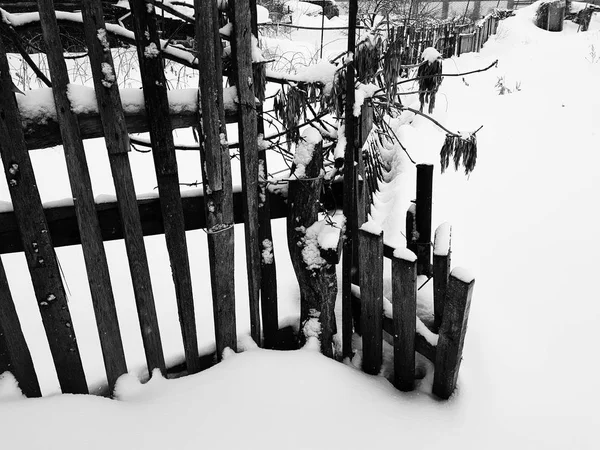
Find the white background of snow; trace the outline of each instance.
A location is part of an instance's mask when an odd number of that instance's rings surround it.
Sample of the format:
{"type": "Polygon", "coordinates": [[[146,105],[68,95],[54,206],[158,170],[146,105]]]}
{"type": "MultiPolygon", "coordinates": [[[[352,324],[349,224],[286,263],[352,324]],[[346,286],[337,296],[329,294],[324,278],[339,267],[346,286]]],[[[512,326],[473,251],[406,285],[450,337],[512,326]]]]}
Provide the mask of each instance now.
{"type": "MultiPolygon", "coordinates": [[[[576,26],[567,24],[565,32],[552,34],[534,28],[524,13],[505,21],[479,54],[468,54],[444,62],[444,72],[473,70],[500,59],[499,68],[465,79],[446,77],[441,85],[434,116],[451,129],[469,131],[485,125],[478,135],[478,166],[468,180],[460,173],[436,174],[434,181],[434,225],[448,220],[453,226],[453,265],[474,269],[476,281],[457,394],[450,402],[439,403],[420,391],[407,394],[395,390],[383,378],[371,377],[312,352],[273,352],[258,350],[231,356],[217,367],[189,378],[146,384],[119,402],[91,396],[66,396],[0,403],[2,442],[6,448],[181,448],[204,445],[214,448],[356,448],[405,445],[415,447],[442,445],[448,448],[533,448],[537,449],[596,448],[599,395],[592,382],[599,369],[596,350],[599,305],[593,293],[600,249],[595,238],[598,216],[595,206],[600,191],[597,113],[600,106],[599,92],[591,88],[600,81],[600,64],[588,62],[591,44],[600,49],[599,33],[576,33],[576,26]],[[500,97],[494,86],[501,75],[511,89],[520,81],[522,90],[500,97]]],[[[87,288],[76,281],[85,278],[80,249],[68,247],[57,250],[71,291],[70,306],[87,373],[99,373],[101,360],[97,338],[91,333],[93,317],[87,288]]],[[[391,171],[397,176],[376,196],[386,238],[394,239],[389,230],[402,230],[406,207],[414,193],[414,175],[401,152],[390,151],[391,171]]],[[[106,243],[123,330],[127,356],[131,367],[143,364],[124,249],[119,242],[106,243]]],[[[2,255],[20,315],[38,318],[22,324],[29,341],[38,341],[43,332],[21,255],[2,255]]],[[[436,162],[444,135],[423,118],[406,116],[397,121],[403,142],[415,160],[436,162]]],[[[46,198],[63,198],[69,190],[61,148],[32,152],[39,185],[46,198]]],[[[166,352],[171,360],[180,358],[181,346],[171,284],[166,282],[154,285],[166,352]]],[[[285,247],[283,223],[276,221],[274,238],[283,318],[297,315],[297,290],[294,286],[285,247]]],[[[95,193],[114,193],[103,148],[97,140],[85,142],[95,193]]],[[[200,339],[210,347],[212,315],[208,283],[194,283],[200,339]]],[[[154,280],[170,278],[163,236],[146,238],[154,280]]],[[[152,190],[156,184],[150,156],[131,153],[135,182],[152,190]]],[[[193,273],[208,273],[202,231],[187,234],[193,273]]],[[[242,228],[236,226],[236,285],[240,304],[246,300],[242,228]]],[[[178,152],[182,181],[199,173],[199,158],[191,152],[178,152]]],[[[46,343],[29,342],[37,366],[51,366],[46,343]]],[[[45,393],[56,392],[56,381],[50,376],[43,380],[45,393]]],[[[247,328],[247,308],[240,306],[238,318],[241,328],[247,328]]],[[[2,182],[0,200],[9,199],[2,182]]]]}

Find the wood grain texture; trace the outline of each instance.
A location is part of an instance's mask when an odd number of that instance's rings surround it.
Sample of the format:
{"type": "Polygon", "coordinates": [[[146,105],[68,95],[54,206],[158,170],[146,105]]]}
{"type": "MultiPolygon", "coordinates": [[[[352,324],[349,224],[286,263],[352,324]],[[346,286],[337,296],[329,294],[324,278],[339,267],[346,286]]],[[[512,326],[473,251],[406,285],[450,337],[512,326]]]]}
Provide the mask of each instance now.
{"type": "Polygon", "coordinates": [[[451,274],[449,282],[449,286],[442,324],[440,329],[436,355],[433,393],[441,398],[446,399],[452,395],[456,386],[462,355],[471,301],[475,280],[468,283],[462,281],[451,274]]]}
{"type": "MultiPolygon", "coordinates": [[[[132,17],[132,23],[136,39],[136,45],[148,118],[152,151],[160,196],[167,249],[171,265],[186,362],[189,374],[200,371],[197,337],[191,279],[184,224],[183,212],[180,193],[178,172],[169,113],[169,107],[163,63],[154,9],[147,7],[145,0],[129,0],[132,17]]],[[[164,372],[164,364],[160,369],[164,372]]]]}
{"type": "Polygon", "coordinates": [[[403,391],[413,390],[415,377],[415,347],[417,288],[417,261],[411,262],[395,257],[392,261],[392,297],[394,332],[394,386],[403,391]]]}
{"type": "MultiPolygon", "coordinates": [[[[269,264],[261,257],[260,290],[261,316],[263,336],[263,347],[268,348],[274,348],[279,330],[278,313],[277,275],[275,254],[271,222],[271,196],[267,194],[267,185],[266,180],[268,172],[268,166],[266,150],[258,148],[259,172],[259,226],[258,237],[260,244],[264,246],[265,240],[271,243],[273,256],[269,264]]],[[[250,0],[252,31],[253,35],[258,36],[257,10],[256,0],[250,0]]],[[[257,105],[257,133],[264,136],[264,122],[262,118],[263,109],[262,105],[257,105]]]]}
{"type": "Polygon", "coordinates": [[[261,260],[259,234],[259,198],[258,173],[259,169],[258,160],[257,123],[252,63],[252,47],[251,16],[249,0],[229,0],[230,16],[233,23],[232,48],[232,56],[234,63],[233,80],[237,88],[239,113],[238,133],[240,145],[240,156],[242,168],[242,188],[246,195],[245,208],[245,226],[246,260],[248,283],[248,292],[250,312],[251,335],[257,344],[261,346],[260,305],[260,290],[261,260]]]}
{"type": "Polygon", "coordinates": [[[114,64],[110,50],[104,47],[99,38],[99,30],[103,30],[105,26],[101,0],[84,0],[82,10],[85,27],[85,33],[97,100],[116,193],[118,206],[129,264],[147,366],[149,373],[155,368],[163,368],[165,364],[148,263],[143,237],[142,228],[128,153],[130,149],[128,132],[117,84],[106,79],[102,68],[109,66],[114,69],[114,64]]]}
{"type": "MultiPolygon", "coordinates": [[[[427,358],[430,362],[435,363],[436,353],[436,346],[431,345],[421,334],[415,333],[415,351],[419,353],[423,356],[427,358]]],[[[394,331],[394,327],[393,320],[384,316],[383,323],[383,329],[386,334],[389,335],[388,339],[384,333],[384,338],[393,346],[394,331]]]]}
{"type": "Polygon", "coordinates": [[[363,346],[363,355],[362,368],[364,372],[374,375],[379,374],[382,362],[383,302],[383,234],[375,235],[359,229],[358,233],[360,262],[361,312],[361,326],[363,346]]]}
{"type": "Polygon", "coordinates": [[[41,391],[29,349],[21,328],[19,318],[17,314],[4,268],[1,258],[0,259],[0,374],[6,371],[10,371],[17,381],[22,392],[28,397],[41,397],[41,391]]]}
{"type": "MultiPolygon", "coordinates": [[[[451,233],[448,237],[448,242],[446,244],[449,250],[447,255],[438,255],[434,254],[433,259],[433,287],[434,309],[434,327],[437,331],[441,325],[444,312],[444,307],[446,300],[451,263],[451,233]]],[[[438,241],[441,238],[436,229],[435,238],[435,244],[437,247],[438,241]]]]}
{"type": "MultiPolygon", "coordinates": [[[[353,254],[356,249],[354,243],[356,231],[357,210],[356,199],[356,169],[354,163],[358,160],[357,155],[358,151],[357,146],[356,120],[353,114],[353,110],[355,98],[355,71],[354,62],[350,61],[346,67],[346,93],[345,116],[346,149],[344,155],[344,191],[343,212],[347,219],[344,240],[342,267],[342,349],[343,357],[353,357],[352,345],[353,323],[351,286],[352,282],[353,254]]],[[[349,0],[348,52],[353,54],[356,46],[356,24],[358,8],[358,0],[349,0]]]]}
{"type": "MultiPolygon", "coordinates": [[[[202,113],[201,130],[201,152],[205,198],[205,213],[209,247],[209,258],[217,353],[219,360],[226,346],[236,350],[237,346],[236,327],[234,270],[231,264],[234,259],[233,227],[234,215],[230,157],[226,139],[227,131],[224,125],[224,108],[222,102],[222,79],[221,42],[218,30],[218,13],[215,3],[198,0],[195,2],[196,18],[196,40],[198,49],[200,101],[202,113]]],[[[244,210],[241,204],[238,209],[244,210]]],[[[245,196],[241,195],[242,203],[245,196]]]]}
{"type": "Polygon", "coordinates": [[[322,327],[320,338],[322,354],[329,357],[333,357],[333,337],[337,331],[334,311],[337,292],[337,282],[335,264],[323,264],[320,268],[308,269],[303,256],[305,230],[318,220],[319,207],[318,202],[323,182],[322,170],[323,164],[322,143],[315,145],[311,161],[306,165],[304,178],[289,181],[288,197],[287,240],[290,257],[299,286],[301,297],[300,325],[312,317],[318,317],[322,327]]]}
{"type": "Polygon", "coordinates": [[[44,39],[47,45],[48,64],[53,85],[53,93],[60,127],[69,179],[78,221],[83,253],[106,372],[109,386],[113,386],[119,376],[127,372],[125,359],[107,261],[95,208],[90,176],[76,115],[72,113],[68,92],[69,78],[64,58],[52,0],[39,0],[38,3],[44,39]]]}
{"type": "Polygon", "coordinates": [[[418,235],[416,242],[417,246],[418,268],[418,274],[431,275],[431,244],[432,200],[433,178],[433,165],[427,164],[417,164],[417,183],[416,206],[416,228],[418,235]]]}
{"type": "Polygon", "coordinates": [[[14,210],[14,217],[19,233],[18,239],[21,243],[30,273],[37,302],[62,391],[70,393],[88,393],[87,386],[65,293],[55,252],[51,241],[32,166],[20,126],[21,121],[12,87],[4,44],[0,38],[0,152],[14,210]]]}

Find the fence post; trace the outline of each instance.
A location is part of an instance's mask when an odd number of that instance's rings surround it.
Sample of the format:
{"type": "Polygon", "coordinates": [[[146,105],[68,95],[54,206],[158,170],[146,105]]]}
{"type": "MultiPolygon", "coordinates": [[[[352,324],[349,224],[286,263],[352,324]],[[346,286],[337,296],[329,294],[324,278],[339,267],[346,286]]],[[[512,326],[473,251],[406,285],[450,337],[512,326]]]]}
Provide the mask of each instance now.
{"type": "Polygon", "coordinates": [[[360,275],[361,299],[361,322],[363,349],[363,355],[362,368],[364,372],[375,375],[379,374],[382,362],[383,316],[383,232],[376,234],[369,232],[378,230],[365,230],[366,223],[359,231],[360,275]]]}
{"type": "Polygon", "coordinates": [[[409,391],[413,389],[415,376],[415,343],[416,321],[417,287],[417,256],[408,249],[397,249],[394,253],[392,261],[392,291],[394,343],[394,386],[403,391],[409,391]]]}
{"type": "Polygon", "coordinates": [[[0,376],[4,371],[9,371],[14,375],[18,382],[21,390],[27,397],[41,397],[41,392],[34,366],[19,320],[15,307],[2,261],[0,257],[0,376]]]}
{"type": "Polygon", "coordinates": [[[221,42],[218,30],[218,13],[215,2],[195,1],[196,40],[198,44],[200,101],[202,113],[201,124],[205,137],[201,147],[201,159],[203,163],[203,181],[205,200],[205,209],[210,267],[217,357],[221,358],[224,348],[229,347],[235,350],[237,345],[235,305],[234,260],[234,222],[233,199],[229,150],[227,142],[219,137],[226,135],[222,97],[222,75],[221,42]],[[218,173],[222,176],[221,190],[215,190],[209,181],[214,177],[219,178],[218,173]],[[212,160],[215,167],[211,169],[208,162],[212,160]]]}
{"type": "Polygon", "coordinates": [[[446,222],[436,228],[433,255],[434,310],[434,324],[435,330],[439,330],[442,322],[444,307],[446,299],[451,263],[451,234],[452,228],[450,224],[446,222]]]}
{"type": "Polygon", "coordinates": [[[419,164],[417,167],[417,187],[416,210],[416,223],[417,237],[416,242],[418,262],[418,274],[431,275],[431,237],[432,203],[433,171],[433,165],[427,164],[419,164]]]}
{"type": "Polygon", "coordinates": [[[435,370],[433,388],[433,393],[443,399],[449,398],[455,389],[462,356],[462,352],[464,343],[472,294],[475,280],[466,270],[459,268],[453,270],[450,276],[448,292],[436,353],[435,370]]]}
{"type": "Polygon", "coordinates": [[[417,250],[415,235],[416,227],[416,204],[413,202],[407,211],[406,216],[405,226],[406,238],[406,247],[411,251],[416,254],[417,250]]]}

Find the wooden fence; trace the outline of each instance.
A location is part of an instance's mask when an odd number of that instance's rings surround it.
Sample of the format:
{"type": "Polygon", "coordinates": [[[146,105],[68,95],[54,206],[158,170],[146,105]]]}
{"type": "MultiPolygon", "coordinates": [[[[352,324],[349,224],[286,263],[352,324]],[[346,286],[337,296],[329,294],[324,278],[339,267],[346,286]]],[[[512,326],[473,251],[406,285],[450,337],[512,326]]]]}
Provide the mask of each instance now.
{"type": "MultiPolygon", "coordinates": [[[[36,299],[61,389],[65,393],[88,393],[88,387],[55,248],[64,245],[80,244],[83,252],[109,389],[127,369],[103,241],[124,238],[148,371],[167,372],[143,236],[164,233],[173,277],[187,372],[195,373],[214,362],[199,355],[185,230],[206,228],[208,239],[217,362],[226,347],[237,348],[233,269],[233,223],[245,223],[251,336],[260,345],[273,348],[278,330],[275,264],[265,264],[260,257],[260,243],[271,238],[270,218],[287,216],[287,208],[280,198],[269,195],[259,202],[259,164],[267,171],[265,152],[256,147],[263,123],[258,119],[252,80],[251,33],[258,30],[252,0],[230,2],[233,27],[231,36],[233,69],[229,75],[238,92],[237,112],[242,178],[242,192],[233,193],[229,149],[225,139],[226,113],[223,98],[220,23],[222,17],[214,1],[196,1],[195,28],[198,50],[199,89],[202,118],[194,118],[204,137],[200,147],[204,196],[181,199],[162,53],[153,51],[161,46],[155,14],[144,0],[131,0],[131,16],[146,102],[145,129],[149,130],[160,198],[140,201],[136,198],[129,158],[128,122],[114,78],[114,64],[108,43],[102,37],[105,25],[101,0],[83,0],[82,5],[85,36],[92,69],[101,130],[92,134],[104,136],[117,197],[115,202],[95,205],[83,143],[86,135],[79,117],[73,112],[67,95],[69,83],[53,0],[37,0],[47,54],[58,121],[74,201],[72,206],[43,209],[29,153],[31,142],[24,133],[10,75],[5,44],[0,34],[0,152],[14,210],[0,214],[0,253],[24,252],[36,299]]],[[[417,260],[394,258],[398,279],[406,279],[414,273],[433,274],[438,300],[440,333],[438,346],[424,346],[422,336],[405,328],[402,335],[413,336],[414,346],[441,367],[436,393],[443,398],[453,390],[462,342],[456,350],[455,327],[461,317],[466,318],[472,283],[464,283],[464,277],[435,275],[450,263],[435,257],[430,267],[431,219],[431,195],[417,190],[416,222],[419,238],[408,245],[416,250],[417,260]]],[[[0,258],[0,372],[11,370],[26,396],[41,396],[36,371],[20,324],[5,271],[0,258]]],[[[358,226],[364,222],[382,174],[378,153],[366,150],[357,162],[361,177],[355,178],[358,226]]],[[[407,37],[408,55],[415,60],[425,46],[436,44],[451,56],[461,48],[463,30],[439,28],[424,30],[409,28],[401,34],[407,37]]],[[[365,309],[361,327],[372,342],[364,348],[369,372],[376,372],[382,330],[392,330],[378,310],[365,309]]],[[[397,321],[403,320],[409,325],[416,289],[410,280],[399,284],[397,321]]],[[[348,252],[355,260],[364,252],[375,255],[377,264],[393,254],[381,241],[360,232],[360,252],[348,252]]],[[[473,28],[478,44],[467,51],[477,51],[498,25],[491,16],[473,28]]],[[[364,107],[358,137],[362,147],[373,127],[372,109],[364,107]]],[[[363,308],[371,308],[379,294],[379,281],[368,288],[366,279],[363,308]]],[[[398,370],[399,386],[408,386],[410,362],[399,360],[405,367],[398,370]]],[[[410,354],[411,340],[401,339],[402,354],[410,354]]],[[[333,184],[336,199],[341,199],[341,184],[333,184]]]]}
{"type": "MultiPolygon", "coordinates": [[[[226,124],[222,88],[221,39],[219,35],[219,12],[215,1],[196,1],[196,39],[203,44],[198,46],[202,119],[196,121],[204,136],[200,152],[203,164],[204,203],[184,202],[181,197],[163,62],[155,12],[142,0],[131,1],[131,16],[144,90],[147,126],[150,136],[160,199],[137,203],[129,159],[129,138],[109,45],[101,0],[84,0],[81,4],[85,35],[92,70],[96,96],[118,201],[97,208],[94,201],[79,121],[72,109],[67,93],[69,80],[53,0],[37,1],[52,83],[53,93],[74,201],[73,206],[44,210],[37,187],[10,75],[5,44],[0,37],[0,151],[14,211],[0,215],[0,247],[2,252],[24,251],[37,302],[62,393],[88,393],[88,386],[82,364],[80,352],[55,251],[56,246],[81,242],[109,389],[127,369],[103,240],[124,238],[148,371],[158,369],[165,374],[167,369],[161,341],[149,268],[143,237],[149,234],[164,233],[171,266],[185,356],[185,370],[192,374],[205,367],[205,360],[199,356],[185,229],[205,227],[208,235],[217,361],[226,347],[236,350],[233,226],[236,221],[243,221],[245,226],[252,338],[261,344],[261,313],[259,306],[261,267],[259,238],[271,229],[259,229],[257,122],[252,85],[251,30],[257,31],[249,1],[231,2],[233,57],[236,63],[231,76],[237,86],[240,152],[243,169],[242,193],[233,196],[229,150],[223,136],[226,124]],[[241,214],[234,216],[234,203],[241,204],[241,214]]],[[[35,369],[16,312],[3,265],[0,260],[0,372],[11,370],[27,396],[40,396],[40,389],[35,369]]],[[[263,299],[262,319],[265,336],[277,329],[276,303],[263,299]]],[[[271,211],[262,204],[262,212],[270,225],[271,211]]]]}
{"type": "Polygon", "coordinates": [[[431,361],[435,368],[433,391],[438,397],[448,399],[455,390],[461,360],[472,294],[475,281],[466,270],[459,268],[451,269],[451,227],[446,222],[437,228],[433,245],[431,241],[431,220],[433,165],[417,165],[417,197],[415,203],[407,213],[407,230],[408,244],[406,249],[395,249],[383,244],[383,234],[369,229],[360,229],[358,234],[359,274],[360,299],[356,295],[354,301],[360,304],[354,318],[362,335],[362,369],[367,373],[378,375],[382,367],[384,338],[394,346],[394,383],[397,388],[404,391],[413,390],[415,381],[415,351],[431,361]],[[417,315],[417,275],[424,275],[433,280],[434,318],[432,323],[424,323],[417,315]],[[383,279],[384,257],[392,260],[392,315],[384,314],[383,279]],[[433,246],[433,265],[430,257],[433,246]]]}

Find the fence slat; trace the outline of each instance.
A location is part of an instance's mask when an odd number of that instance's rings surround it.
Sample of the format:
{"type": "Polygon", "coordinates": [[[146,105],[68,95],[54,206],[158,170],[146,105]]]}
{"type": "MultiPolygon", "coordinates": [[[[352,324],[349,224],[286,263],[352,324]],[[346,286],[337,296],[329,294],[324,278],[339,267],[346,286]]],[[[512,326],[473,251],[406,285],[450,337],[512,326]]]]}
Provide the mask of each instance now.
{"type": "Polygon", "coordinates": [[[2,261],[0,257],[0,374],[6,371],[10,371],[14,375],[18,382],[21,390],[27,397],[41,397],[41,392],[33,362],[20,323],[15,307],[2,261]]]}
{"type": "Polygon", "coordinates": [[[203,164],[210,159],[221,166],[222,181],[220,190],[214,190],[209,183],[209,176],[203,177],[203,182],[205,197],[205,211],[209,252],[209,258],[217,356],[220,359],[225,348],[229,347],[236,351],[237,346],[235,308],[234,257],[234,231],[233,227],[234,217],[230,159],[227,141],[219,139],[221,135],[226,136],[222,98],[222,81],[221,42],[218,30],[218,14],[215,2],[208,2],[197,0],[195,4],[196,16],[196,40],[198,48],[199,66],[199,84],[201,96],[202,124],[202,133],[203,137],[201,153],[204,175],[211,170],[209,164],[203,164]]]}
{"type": "Polygon", "coordinates": [[[245,224],[246,261],[248,280],[248,291],[250,307],[250,315],[251,335],[257,344],[261,346],[260,311],[259,297],[260,285],[260,244],[258,238],[258,163],[257,124],[253,83],[250,5],[248,0],[230,0],[231,19],[233,23],[232,46],[234,65],[234,79],[238,94],[240,120],[238,124],[238,131],[240,146],[240,156],[242,168],[242,189],[246,196],[244,204],[245,224]]]}
{"type": "MultiPolygon", "coordinates": [[[[169,109],[162,55],[159,50],[160,46],[154,9],[147,7],[145,0],[129,0],[133,25],[147,112],[153,156],[161,201],[161,209],[164,220],[166,244],[171,265],[188,373],[194,373],[200,370],[192,288],[181,198],[180,195],[179,180],[169,113],[169,109]]],[[[164,364],[160,369],[164,371],[164,364]]]]}
{"type": "Polygon", "coordinates": [[[434,304],[434,326],[437,331],[441,325],[446,298],[451,264],[451,225],[447,223],[443,223],[436,229],[435,236],[433,262],[434,304]]]}
{"type": "Polygon", "coordinates": [[[59,270],[56,254],[52,245],[32,166],[22,132],[20,115],[16,106],[15,94],[11,90],[12,83],[4,45],[0,37],[0,151],[12,201],[14,212],[34,290],[62,391],[66,393],[88,393],[87,386],[65,293],[59,270]]]}
{"type": "Polygon", "coordinates": [[[105,79],[106,64],[115,70],[111,52],[100,38],[105,25],[101,0],[83,0],[83,16],[85,32],[97,101],[101,118],[118,204],[136,304],[148,371],[164,366],[164,358],[147,257],[143,237],[143,233],[128,153],[130,149],[129,140],[117,82],[105,79]]]}
{"type": "Polygon", "coordinates": [[[415,343],[416,321],[417,287],[417,259],[415,254],[408,250],[402,252],[395,252],[392,261],[392,286],[394,333],[394,383],[397,388],[403,391],[409,391],[413,389],[415,374],[415,343]]]}
{"type": "Polygon", "coordinates": [[[382,362],[383,302],[383,233],[376,235],[364,230],[360,229],[358,234],[360,262],[361,311],[361,325],[363,348],[363,355],[362,368],[364,372],[375,375],[380,372],[382,362]]]}
{"type": "Polygon", "coordinates": [[[416,240],[418,263],[418,273],[429,276],[431,273],[430,260],[431,262],[431,237],[432,203],[433,173],[433,165],[425,164],[419,164],[417,167],[417,184],[416,207],[416,228],[418,235],[416,240]]]}
{"type": "MultiPolygon", "coordinates": [[[[353,322],[351,286],[352,282],[353,252],[357,251],[356,244],[356,194],[355,190],[357,177],[355,163],[358,159],[357,141],[356,122],[353,112],[355,97],[355,69],[354,62],[352,61],[347,66],[346,75],[345,131],[346,135],[346,146],[344,156],[344,183],[343,212],[348,219],[346,223],[346,233],[344,238],[342,270],[342,345],[344,357],[352,357],[353,353],[352,346],[353,322]]],[[[348,52],[353,54],[356,46],[356,24],[358,9],[358,0],[350,0],[349,7],[348,52]]]]}
{"type": "Polygon", "coordinates": [[[439,338],[436,353],[435,370],[433,388],[433,393],[439,397],[445,399],[449,398],[455,389],[460,366],[472,295],[475,280],[463,269],[458,268],[453,270],[450,276],[447,300],[444,310],[444,315],[439,334],[439,338]]]}
{"type": "Polygon", "coordinates": [[[71,102],[68,96],[69,88],[69,79],[54,9],[53,0],[38,0],[42,30],[47,48],[48,63],[53,85],[53,93],[62,139],[67,169],[76,211],[84,258],[108,383],[112,389],[118,377],[127,371],[125,359],[107,261],[96,211],[90,176],[76,115],[71,111],[71,102]]]}

